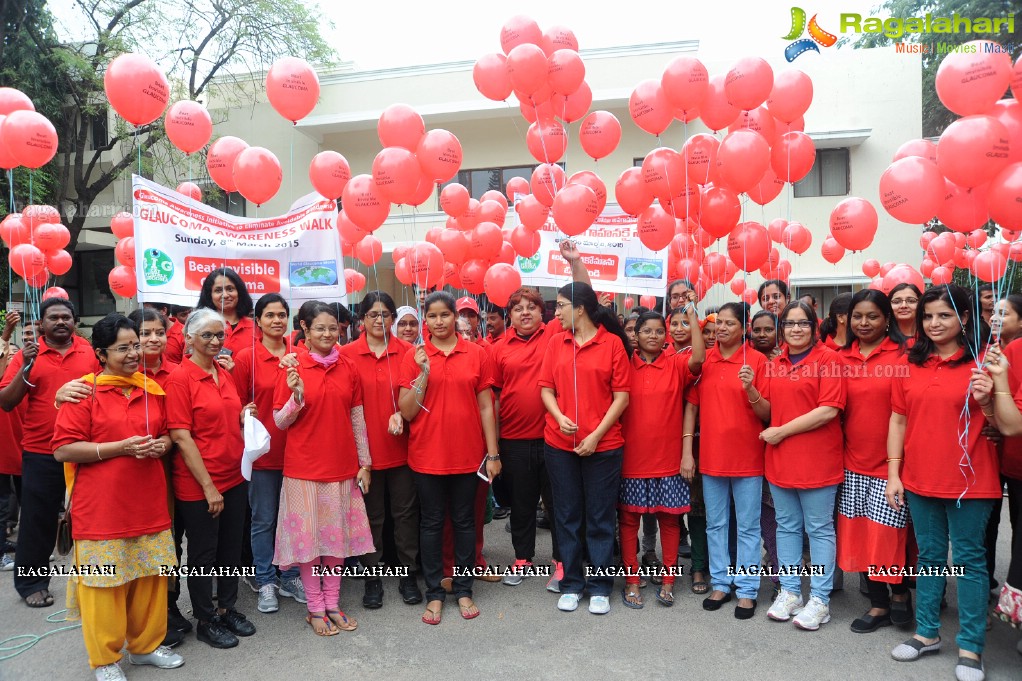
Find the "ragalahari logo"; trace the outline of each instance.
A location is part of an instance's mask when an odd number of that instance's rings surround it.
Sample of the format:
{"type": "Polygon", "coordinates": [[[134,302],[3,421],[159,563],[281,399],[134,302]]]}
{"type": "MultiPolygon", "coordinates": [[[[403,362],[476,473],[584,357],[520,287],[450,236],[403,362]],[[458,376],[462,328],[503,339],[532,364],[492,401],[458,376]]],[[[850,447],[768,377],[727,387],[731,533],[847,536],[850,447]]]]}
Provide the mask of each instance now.
{"type": "Polygon", "coordinates": [[[784,50],[785,59],[790,63],[802,54],[810,50],[820,52],[817,44],[826,47],[832,47],[837,41],[837,37],[821,28],[817,22],[817,15],[814,14],[808,23],[808,28],[806,21],[807,14],[801,7],[791,7],[791,29],[787,35],[782,38],[786,40],[794,40],[784,50]],[[807,29],[810,38],[800,38],[807,29]]]}

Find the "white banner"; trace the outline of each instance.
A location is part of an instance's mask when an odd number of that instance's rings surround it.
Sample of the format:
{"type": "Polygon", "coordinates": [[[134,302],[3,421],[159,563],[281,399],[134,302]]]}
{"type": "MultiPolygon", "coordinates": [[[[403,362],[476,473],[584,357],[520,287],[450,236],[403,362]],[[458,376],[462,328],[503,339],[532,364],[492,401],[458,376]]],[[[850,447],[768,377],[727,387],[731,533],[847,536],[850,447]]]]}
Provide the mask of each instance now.
{"type": "MultiPolygon", "coordinates": [[[[582,234],[571,238],[579,249],[595,290],[615,293],[663,295],[667,284],[667,249],[657,252],[646,248],[638,238],[635,217],[624,214],[605,214],[600,216],[591,227],[582,234]]],[[[541,241],[539,251],[531,258],[516,257],[515,266],[521,272],[523,285],[560,287],[571,281],[570,267],[560,254],[559,243],[565,236],[558,231],[550,218],[540,231],[541,241]]]]}
{"type": "Polygon", "coordinates": [[[133,213],[135,221],[135,248],[139,299],[194,307],[204,279],[209,272],[223,266],[232,268],[240,275],[254,300],[267,293],[279,293],[295,308],[307,300],[346,301],[339,237],[336,228],[337,211],[335,203],[316,194],[310,194],[298,200],[285,215],[265,218],[245,218],[230,215],[133,174],[133,213]]]}

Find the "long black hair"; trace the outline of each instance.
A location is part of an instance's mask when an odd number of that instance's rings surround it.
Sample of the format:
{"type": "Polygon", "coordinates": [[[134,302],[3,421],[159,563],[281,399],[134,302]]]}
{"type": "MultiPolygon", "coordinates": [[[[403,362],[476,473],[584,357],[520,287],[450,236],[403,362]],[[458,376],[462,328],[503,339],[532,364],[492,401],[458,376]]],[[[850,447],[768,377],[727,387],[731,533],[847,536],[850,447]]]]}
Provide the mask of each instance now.
{"type": "Polygon", "coordinates": [[[594,324],[603,328],[620,339],[628,356],[632,355],[632,347],[615,312],[610,308],[600,305],[595,292],[590,285],[580,282],[573,282],[560,288],[557,295],[570,301],[572,307],[583,307],[588,317],[594,324]]]}
{"type": "Polygon", "coordinates": [[[952,284],[936,286],[927,289],[920,298],[917,310],[916,320],[917,330],[915,343],[908,353],[908,361],[921,367],[936,350],[936,346],[926,334],[924,320],[926,304],[938,301],[944,302],[956,312],[960,321],[965,317],[958,340],[963,349],[963,356],[950,364],[954,366],[973,361],[977,354],[978,337],[975,333],[976,325],[971,311],[973,300],[972,294],[968,290],[952,284]]]}
{"type": "Polygon", "coordinates": [[[198,302],[196,308],[207,308],[222,312],[213,304],[212,293],[215,281],[220,276],[226,277],[237,288],[238,296],[236,311],[239,318],[249,317],[252,313],[254,307],[252,298],[248,291],[242,278],[233,269],[226,267],[221,267],[210,272],[203,281],[198,302]]]}
{"type": "Polygon", "coordinates": [[[872,303],[879,308],[887,326],[887,338],[898,344],[899,348],[904,350],[906,339],[895,320],[889,297],[880,291],[866,288],[859,291],[852,295],[848,312],[849,317],[848,332],[846,336],[846,341],[843,347],[846,349],[850,348],[857,337],[851,329],[851,315],[858,304],[864,302],[872,303]]]}
{"type": "Polygon", "coordinates": [[[838,316],[843,315],[848,316],[852,306],[851,302],[853,297],[851,293],[841,293],[832,300],[828,312],[828,316],[822,323],[819,328],[821,341],[830,338],[835,337],[838,327],[838,316]]]}

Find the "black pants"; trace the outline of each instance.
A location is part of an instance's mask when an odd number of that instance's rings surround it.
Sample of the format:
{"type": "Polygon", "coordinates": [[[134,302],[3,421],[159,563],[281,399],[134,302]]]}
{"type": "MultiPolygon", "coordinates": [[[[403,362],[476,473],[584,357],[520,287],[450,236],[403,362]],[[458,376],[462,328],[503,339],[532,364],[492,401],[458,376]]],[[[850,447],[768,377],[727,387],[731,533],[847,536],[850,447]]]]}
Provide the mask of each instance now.
{"type": "MultiPolygon", "coordinates": [[[[207,501],[176,501],[176,517],[181,520],[187,543],[187,564],[190,569],[201,568],[237,568],[241,567],[244,519],[247,508],[247,483],[242,483],[222,493],[224,504],[222,513],[215,518],[209,515],[207,501]]],[[[213,577],[188,575],[187,580],[193,613],[199,622],[209,622],[215,613],[212,597],[213,577]]],[[[239,577],[235,576],[217,577],[218,606],[227,610],[233,609],[237,601],[239,577]]]]}
{"type": "Polygon", "coordinates": [[[1009,510],[1012,530],[1011,553],[1011,558],[1006,582],[1011,586],[1017,589],[1022,589],[1022,479],[1005,478],[1008,487],[1009,499],[1009,510]]]}
{"type": "MultiPolygon", "coordinates": [[[[175,501],[175,506],[173,516],[173,532],[175,549],[178,565],[180,565],[183,553],[184,524],[179,512],[179,504],[188,502],[181,502],[175,501]]],[[[171,576],[168,580],[168,607],[172,606],[176,608],[181,593],[180,578],[171,576]]]]}
{"type": "Polygon", "coordinates": [[[398,561],[412,573],[417,570],[419,547],[419,509],[414,478],[410,468],[406,465],[393,468],[372,471],[370,490],[364,498],[367,514],[376,551],[359,557],[362,566],[375,567],[380,562],[385,544],[383,536],[388,500],[390,513],[393,520],[392,533],[398,561]]]}
{"type": "Polygon", "coordinates": [[[471,597],[473,580],[471,571],[475,564],[475,503],[477,490],[480,480],[475,473],[444,475],[425,474],[416,472],[414,476],[420,505],[420,555],[426,590],[426,601],[444,601],[446,593],[440,583],[443,576],[443,533],[445,517],[449,511],[454,537],[454,563],[457,574],[453,578],[453,594],[456,598],[471,597]]]}
{"type": "Polygon", "coordinates": [[[867,577],[868,592],[871,608],[890,610],[891,602],[890,594],[897,595],[902,595],[908,593],[908,587],[904,580],[898,584],[891,584],[870,579],[867,577]],[[890,586],[890,593],[887,591],[890,586]]]}
{"type": "Polygon", "coordinates": [[[49,576],[18,576],[17,568],[35,568],[41,571],[49,566],[49,557],[55,549],[58,517],[62,509],[66,490],[63,465],[50,455],[35,453],[25,451],[22,457],[22,478],[21,515],[15,559],[16,572],[14,578],[15,587],[22,599],[48,587],[50,582],[49,576]]]}
{"type": "Polygon", "coordinates": [[[6,537],[6,529],[14,526],[18,523],[21,495],[21,475],[0,474],[0,533],[0,542],[6,537]]]}
{"type": "Polygon", "coordinates": [[[541,497],[551,523],[552,549],[553,559],[559,561],[557,534],[553,527],[554,517],[552,496],[544,458],[544,439],[529,440],[515,439],[500,439],[500,447],[502,466],[502,476],[510,483],[511,501],[510,527],[516,559],[531,560],[535,557],[536,533],[536,506],[541,497]]]}

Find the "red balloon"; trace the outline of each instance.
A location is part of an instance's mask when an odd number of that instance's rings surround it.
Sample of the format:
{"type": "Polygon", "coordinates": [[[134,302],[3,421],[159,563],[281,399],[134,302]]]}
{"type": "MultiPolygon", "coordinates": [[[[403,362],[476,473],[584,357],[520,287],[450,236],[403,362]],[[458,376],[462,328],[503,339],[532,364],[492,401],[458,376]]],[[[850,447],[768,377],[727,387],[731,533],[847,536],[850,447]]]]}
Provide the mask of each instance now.
{"type": "Polygon", "coordinates": [[[995,249],[978,253],[972,265],[973,273],[980,279],[987,282],[994,282],[1002,278],[1006,272],[1007,268],[1007,258],[995,249]]]}
{"type": "Polygon", "coordinates": [[[537,232],[529,230],[522,224],[513,230],[510,241],[511,244],[519,256],[526,258],[530,258],[537,253],[541,244],[541,237],[537,232]]]}
{"type": "Polygon", "coordinates": [[[947,267],[939,266],[933,269],[930,276],[931,280],[934,285],[944,285],[952,283],[953,275],[953,269],[947,267]]]}
{"type": "Polygon", "coordinates": [[[673,217],[679,219],[689,219],[698,215],[701,199],[701,189],[694,183],[684,185],[672,196],[659,196],[658,201],[662,208],[673,217]]]}
{"type": "Polygon", "coordinates": [[[857,251],[863,250],[871,244],[876,233],[878,222],[878,216],[875,209],[869,201],[856,197],[851,197],[840,202],[832,211],[830,217],[830,227],[832,236],[842,246],[850,250],[857,251]]]}
{"type": "Polygon", "coordinates": [[[715,166],[720,145],[720,141],[712,135],[699,133],[688,138],[682,148],[681,154],[687,166],[688,180],[701,185],[709,181],[711,169],[715,166]]]}
{"type": "Polygon", "coordinates": [[[12,247],[9,253],[9,263],[11,268],[15,273],[24,278],[29,278],[37,275],[45,271],[45,255],[40,249],[31,244],[25,243],[21,243],[12,247]]]}
{"type": "MultiPolygon", "coordinates": [[[[878,276],[881,268],[880,263],[874,259],[866,259],[862,265],[862,271],[865,276],[872,278],[878,276]]],[[[924,290],[921,287],[920,290],[924,290]]]]}
{"type": "Polygon", "coordinates": [[[680,192],[686,183],[685,165],[682,156],[672,149],[667,147],[658,147],[647,154],[642,163],[642,174],[643,180],[654,195],[659,196],[673,196],[680,192]]]}
{"type": "Polygon", "coordinates": [[[626,296],[623,302],[623,306],[626,311],[630,311],[635,305],[635,302],[633,298],[629,296],[626,296]]]}
{"type": "Polygon", "coordinates": [[[1011,91],[1016,100],[1022,100],[1022,56],[1019,57],[1013,68],[1010,83],[1011,91]]]}
{"type": "Polygon", "coordinates": [[[22,220],[20,214],[8,214],[0,224],[0,238],[7,247],[11,248],[17,245],[30,242],[31,238],[31,230],[27,224],[22,220]]]}
{"type": "Polygon", "coordinates": [[[945,233],[938,236],[930,241],[925,250],[927,254],[937,263],[946,263],[951,260],[954,255],[955,243],[950,234],[945,233]]]}
{"type": "Polygon", "coordinates": [[[989,113],[1003,124],[1008,132],[1009,140],[1009,163],[1022,162],[1022,103],[1014,99],[1003,99],[995,103],[989,113]]]}
{"type": "Polygon", "coordinates": [[[456,227],[461,231],[468,231],[474,228],[481,221],[480,210],[481,204],[478,200],[469,198],[468,206],[460,217],[456,221],[456,227]]]}
{"type": "Polygon", "coordinates": [[[466,234],[470,246],[469,251],[473,257],[483,260],[491,260],[497,257],[500,253],[503,236],[498,226],[491,222],[480,222],[475,228],[466,234]]]}
{"type": "Polygon", "coordinates": [[[727,135],[721,143],[717,153],[717,164],[722,177],[726,183],[737,191],[743,192],[757,185],[770,164],[770,148],[763,136],[749,130],[738,130],[727,135]]]}
{"type": "Polygon", "coordinates": [[[171,105],[167,111],[165,118],[165,129],[169,140],[180,150],[186,154],[190,154],[199,151],[210,141],[213,130],[212,118],[204,106],[197,102],[186,100],[182,100],[171,105]]]}
{"type": "Polygon", "coordinates": [[[741,112],[736,120],[728,127],[729,133],[738,130],[749,130],[759,133],[771,147],[777,142],[776,127],[776,120],[765,106],[760,106],[755,109],[741,112]]]}
{"type": "Polygon", "coordinates": [[[966,237],[967,245],[971,248],[978,249],[985,245],[988,239],[988,235],[986,231],[981,229],[977,229],[972,232],[966,237]]]}
{"type": "Polygon", "coordinates": [[[575,173],[567,179],[567,185],[577,184],[581,184],[588,187],[593,190],[596,195],[598,203],[598,213],[602,213],[606,205],[607,199],[607,192],[605,184],[600,177],[591,171],[580,171],[575,173]]]}
{"type": "Polygon", "coordinates": [[[111,221],[111,229],[114,236],[119,239],[122,239],[129,236],[133,236],[134,232],[134,220],[132,214],[127,212],[120,212],[115,214],[111,221]]]}
{"type": "Polygon", "coordinates": [[[395,248],[395,255],[394,259],[395,265],[395,276],[399,282],[407,286],[412,285],[412,277],[408,262],[407,256],[401,257],[397,257],[395,248]]]}
{"type": "Polygon", "coordinates": [[[457,230],[442,230],[438,236],[436,244],[444,255],[446,261],[458,265],[463,264],[469,256],[469,241],[465,234],[457,230]]]}
{"type": "Polygon", "coordinates": [[[928,258],[924,258],[920,265],[919,271],[924,278],[929,278],[932,272],[935,267],[935,263],[928,258]]]}
{"type": "Polygon", "coordinates": [[[463,154],[461,144],[455,135],[446,130],[440,129],[434,129],[426,133],[421,139],[416,152],[420,166],[425,174],[432,182],[439,183],[445,182],[456,175],[461,166],[463,154]]]}
{"type": "Polygon", "coordinates": [[[659,251],[667,247],[675,236],[675,230],[676,218],[664,211],[660,206],[652,205],[639,215],[637,223],[637,232],[641,243],[652,251],[659,251]]]}
{"type": "Polygon", "coordinates": [[[71,255],[66,251],[61,249],[46,253],[46,267],[49,272],[56,276],[60,276],[65,274],[71,269],[73,262],[71,255]]]}
{"type": "Polygon", "coordinates": [[[550,208],[542,203],[532,194],[527,194],[516,204],[516,212],[524,227],[530,231],[534,232],[542,228],[546,223],[550,212],[550,208]]]}
{"type": "Polygon", "coordinates": [[[652,202],[654,197],[652,191],[643,179],[642,169],[637,167],[630,167],[621,173],[615,185],[615,198],[621,209],[629,215],[637,215],[643,212],[652,202]]]}
{"type": "Polygon", "coordinates": [[[36,226],[33,232],[33,243],[39,248],[44,251],[50,251],[63,248],[70,243],[70,232],[66,227],[60,224],[44,223],[36,226]]]}
{"type": "Polygon", "coordinates": [[[556,116],[553,103],[548,99],[541,101],[537,101],[533,96],[533,101],[529,101],[529,96],[521,95],[524,99],[519,99],[519,108],[523,116],[528,122],[533,123],[539,120],[551,120],[556,116]]]}
{"type": "Polygon", "coordinates": [[[931,242],[937,237],[936,233],[927,231],[923,233],[920,237],[919,243],[921,248],[925,251],[928,247],[931,242]]]}
{"type": "Polygon", "coordinates": [[[15,111],[21,110],[34,111],[35,109],[34,105],[30,98],[23,92],[15,88],[9,87],[0,87],[0,116],[6,116],[15,111]]]}
{"type": "Polygon", "coordinates": [[[0,169],[9,170],[18,167],[19,163],[8,150],[3,131],[3,124],[6,119],[6,115],[0,115],[0,169]]]}
{"type": "Polygon", "coordinates": [[[108,276],[108,282],[111,291],[117,295],[124,298],[133,298],[137,293],[137,282],[134,270],[124,265],[113,267],[108,276]]]}
{"type": "Polygon", "coordinates": [[[941,135],[937,145],[937,164],[943,175],[954,183],[964,187],[974,187],[992,180],[1008,163],[1009,146],[1007,129],[998,119],[985,115],[974,115],[957,120],[950,124],[941,135]]]}
{"type": "Polygon", "coordinates": [[[485,274],[488,268],[487,263],[483,260],[477,259],[473,259],[466,262],[460,269],[460,279],[465,289],[470,293],[474,295],[478,295],[484,293],[484,280],[485,274]]]}
{"type": "Polygon", "coordinates": [[[881,289],[884,293],[889,295],[891,290],[896,286],[902,283],[909,283],[913,285],[920,291],[925,290],[925,284],[923,276],[911,266],[902,264],[897,265],[884,275],[881,289]]]}
{"type": "Polygon", "coordinates": [[[779,196],[786,182],[777,176],[772,168],[767,168],[761,180],[753,187],[748,189],[747,193],[750,199],[759,205],[763,206],[771,202],[779,196]]]}
{"type": "Polygon", "coordinates": [[[775,75],[772,89],[767,102],[767,106],[774,117],[785,123],[791,123],[803,116],[810,106],[813,96],[813,86],[811,78],[800,70],[794,69],[788,69],[775,75]]]}
{"type": "Polygon", "coordinates": [[[346,291],[350,293],[362,291],[366,284],[366,277],[361,273],[356,270],[349,268],[345,268],[343,273],[344,277],[346,291]]]}
{"type": "Polygon", "coordinates": [[[912,156],[924,158],[936,163],[937,161],[937,148],[936,144],[929,140],[923,139],[915,139],[904,143],[900,146],[893,157],[892,162],[897,161],[903,158],[912,156]]]}
{"type": "Polygon", "coordinates": [[[782,218],[776,218],[767,224],[768,233],[773,243],[781,243],[783,239],[783,233],[788,224],[788,222],[782,218]]]}
{"type": "Polygon", "coordinates": [[[320,95],[320,83],[315,70],[303,59],[287,56],[276,60],[268,71],[266,78],[266,94],[271,105],[284,118],[294,123],[308,115],[315,107],[320,95]]]}
{"type": "Polygon", "coordinates": [[[727,75],[725,81],[725,93],[729,102],[739,109],[748,110],[754,109],[764,103],[770,94],[773,87],[774,78],[772,69],[766,61],[759,57],[745,57],[736,62],[727,75]]]}
{"type": "Polygon", "coordinates": [[[579,141],[586,154],[596,160],[606,157],[616,149],[620,141],[622,132],[620,123],[614,115],[605,111],[593,111],[583,120],[579,131],[579,141]]]}
{"type": "Polygon", "coordinates": [[[784,230],[782,237],[782,243],[790,250],[800,255],[805,253],[811,245],[812,241],[812,234],[806,227],[801,224],[796,222],[791,222],[784,230]]]}
{"type": "Polygon", "coordinates": [[[335,200],[340,198],[345,186],[351,178],[350,166],[344,156],[332,150],[326,150],[315,155],[310,165],[309,172],[310,181],[317,192],[324,197],[335,200]]]}
{"type": "Polygon", "coordinates": [[[444,187],[440,195],[440,205],[442,210],[448,215],[455,218],[459,217],[467,210],[469,203],[471,197],[466,187],[458,183],[453,183],[444,187]]]}
{"type": "Polygon", "coordinates": [[[700,60],[693,57],[682,57],[674,58],[665,68],[661,80],[663,92],[669,104],[675,109],[686,111],[697,109],[701,106],[707,95],[709,78],[707,70],[700,60]]]}
{"type": "Polygon", "coordinates": [[[656,297],[652,295],[641,295],[639,298],[639,305],[648,309],[656,309],[656,297]]]}
{"type": "Polygon", "coordinates": [[[108,65],[104,74],[104,89],[111,106],[127,121],[136,126],[142,126],[154,121],[162,115],[168,104],[170,88],[162,69],[146,56],[133,53],[126,53],[117,57],[108,65]]]}
{"type": "Polygon", "coordinates": [[[585,66],[577,51],[568,49],[559,49],[548,57],[548,70],[547,79],[550,86],[554,92],[567,96],[573,94],[580,87],[584,80],[586,71],[585,66]]]}
{"type": "Polygon", "coordinates": [[[545,163],[537,166],[533,172],[531,182],[532,194],[544,205],[548,207],[553,206],[555,195],[565,187],[566,181],[564,170],[558,165],[545,163]]]}
{"type": "Polygon", "coordinates": [[[432,288],[438,285],[443,277],[444,263],[443,256],[439,249],[433,244],[422,242],[412,247],[406,259],[413,283],[420,288],[432,288]]]}
{"type": "Polygon", "coordinates": [[[375,265],[381,259],[383,251],[383,246],[381,241],[376,237],[372,235],[367,235],[360,240],[355,246],[355,255],[360,261],[367,266],[375,265]]]}
{"type": "MultiPolygon", "coordinates": [[[[487,201],[494,201],[500,204],[505,212],[509,209],[509,204],[508,199],[499,190],[491,189],[484,192],[480,198],[480,202],[484,203],[487,201]]],[[[521,180],[523,178],[516,178],[521,180]]]]}
{"type": "Polygon", "coordinates": [[[805,177],[811,170],[815,161],[816,155],[815,145],[809,136],[801,132],[789,132],[780,136],[776,143],[771,151],[771,166],[777,177],[788,182],[797,182],[805,177]]]}
{"type": "Polygon", "coordinates": [[[547,84],[548,63],[546,55],[538,45],[530,43],[521,43],[507,53],[507,70],[512,88],[527,98],[536,93],[547,84]]]}
{"type": "Polygon", "coordinates": [[[905,223],[916,224],[926,223],[936,215],[943,205],[945,189],[944,179],[936,165],[927,159],[914,156],[910,156],[894,162],[888,167],[880,178],[879,188],[882,207],[894,218],[905,223]]]}
{"type": "Polygon", "coordinates": [[[234,165],[241,152],[249,148],[248,144],[239,138],[231,136],[224,136],[215,141],[210,147],[207,153],[206,164],[211,179],[224,191],[229,193],[238,191],[237,185],[233,175],[234,165]]]}
{"type": "Polygon", "coordinates": [[[17,164],[33,169],[41,168],[55,156],[57,149],[57,135],[55,127],[45,116],[34,111],[20,110],[10,113],[3,121],[2,134],[6,152],[17,164]]]}
{"type": "Polygon", "coordinates": [[[946,108],[960,116],[986,113],[1005,92],[1012,77],[1011,51],[994,42],[985,40],[969,41],[963,47],[974,51],[956,51],[948,54],[942,59],[935,78],[935,88],[939,98],[946,108]]]}
{"type": "Polygon", "coordinates": [[[280,187],[282,180],[282,170],[279,162],[275,155],[267,149],[260,147],[249,147],[242,151],[235,160],[233,172],[235,182],[239,192],[248,200],[259,206],[275,196],[280,187]]]}
{"type": "Polygon", "coordinates": [[[747,304],[751,306],[758,302],[758,295],[756,287],[751,287],[745,289],[741,294],[741,299],[747,304]]]}
{"type": "Polygon", "coordinates": [[[700,107],[700,116],[707,127],[714,131],[726,129],[738,116],[741,110],[729,102],[724,90],[724,76],[718,75],[710,78],[708,85],[707,95],[703,103],[700,107]]]}
{"type": "Polygon", "coordinates": [[[969,232],[982,226],[990,219],[988,208],[988,190],[990,185],[983,184],[973,188],[961,187],[945,179],[943,201],[937,211],[937,217],[944,225],[957,232],[969,232]]]}
{"type": "Polygon", "coordinates": [[[55,298],[67,300],[70,300],[69,295],[65,289],[56,286],[45,289],[40,300],[44,301],[50,298],[55,298]]]}
{"type": "Polygon", "coordinates": [[[114,250],[117,261],[121,264],[134,269],[136,264],[134,238],[132,237],[127,237],[117,242],[114,250]]]}
{"type": "Polygon", "coordinates": [[[1002,170],[990,184],[987,204],[991,218],[1003,228],[1014,230],[1022,229],[1022,163],[1015,163],[1002,170]]]}
{"type": "Polygon", "coordinates": [[[527,44],[540,45],[544,36],[536,21],[529,17],[522,15],[518,15],[508,20],[502,27],[500,35],[500,43],[505,54],[510,53],[517,45],[527,44]]]}
{"type": "Polygon", "coordinates": [[[702,197],[702,207],[700,217],[700,226],[714,238],[718,238],[728,235],[736,226],[741,215],[741,205],[737,195],[732,191],[724,187],[712,186],[703,190],[702,197]]]}
{"type": "Polygon", "coordinates": [[[379,196],[390,203],[404,203],[414,192],[418,185],[420,174],[420,169],[418,161],[412,152],[402,147],[388,147],[381,150],[376,156],[372,165],[372,175],[379,196]]]}
{"type": "Polygon", "coordinates": [[[378,193],[371,175],[361,174],[350,179],[342,193],[342,204],[348,217],[355,225],[368,232],[374,231],[384,223],[389,215],[389,205],[378,193]]]}
{"type": "Polygon", "coordinates": [[[835,264],[841,260],[845,253],[845,248],[839,244],[837,240],[832,236],[828,236],[824,241],[821,248],[821,252],[824,259],[831,264],[835,264]]]}
{"type": "Polygon", "coordinates": [[[658,136],[666,130],[674,119],[674,109],[667,101],[660,83],[655,80],[644,80],[636,86],[629,98],[629,112],[636,125],[646,132],[658,136]]]}
{"type": "Polygon", "coordinates": [[[511,295],[522,286],[521,274],[511,265],[504,263],[497,263],[489,268],[484,277],[484,291],[491,302],[499,306],[506,306],[511,295]]]}
{"type": "Polygon", "coordinates": [[[531,124],[527,131],[526,140],[528,149],[534,158],[541,163],[555,163],[562,158],[567,148],[567,135],[563,126],[556,121],[538,121],[531,124]]]}
{"type": "Polygon", "coordinates": [[[531,188],[528,179],[516,176],[508,180],[506,187],[506,196],[509,202],[514,202],[518,201],[517,195],[526,195],[531,193],[531,188]]]}
{"type": "Polygon", "coordinates": [[[577,52],[579,48],[579,44],[574,34],[570,29],[563,26],[551,26],[545,30],[540,44],[546,54],[551,55],[557,50],[562,49],[569,49],[577,52]]]}
{"type": "Polygon", "coordinates": [[[368,231],[363,229],[351,221],[345,210],[341,210],[338,214],[337,223],[337,229],[342,241],[353,245],[360,243],[369,233],[368,231]]]}
{"type": "Polygon", "coordinates": [[[180,194],[184,195],[197,202],[202,202],[202,193],[201,189],[197,184],[190,182],[182,182],[177,187],[175,191],[180,194]]]}
{"type": "Polygon", "coordinates": [[[507,58],[502,54],[493,53],[482,56],[473,67],[473,80],[477,89],[484,97],[496,101],[504,101],[509,97],[512,91],[512,87],[507,68],[507,58]]]}
{"type": "Polygon", "coordinates": [[[730,260],[739,268],[747,272],[754,271],[767,261],[770,254],[770,239],[765,227],[757,222],[745,222],[736,226],[729,235],[727,247],[730,260]]]}
{"type": "Polygon", "coordinates": [[[595,193],[592,189],[585,185],[578,184],[565,186],[554,199],[551,213],[558,228],[568,236],[575,236],[587,230],[599,215],[599,203],[595,193]]]}
{"type": "Polygon", "coordinates": [[[377,126],[378,135],[383,147],[399,147],[412,152],[416,150],[419,142],[425,133],[425,127],[422,117],[410,106],[403,104],[394,104],[387,107],[380,115],[377,126]]]}

